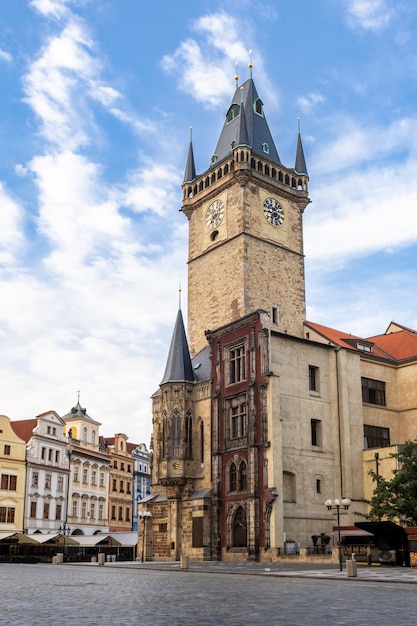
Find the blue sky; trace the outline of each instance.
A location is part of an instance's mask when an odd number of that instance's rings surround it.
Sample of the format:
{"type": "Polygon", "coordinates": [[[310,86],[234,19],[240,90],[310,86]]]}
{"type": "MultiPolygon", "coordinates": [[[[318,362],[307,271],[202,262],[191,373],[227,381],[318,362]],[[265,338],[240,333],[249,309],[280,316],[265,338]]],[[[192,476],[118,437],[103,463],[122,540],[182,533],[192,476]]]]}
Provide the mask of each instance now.
{"type": "Polygon", "coordinates": [[[27,419],[51,408],[64,415],[76,402],[78,389],[90,415],[102,423],[101,435],[124,431],[132,442],[149,442],[151,430],[151,397],[162,377],[178,304],[178,283],[182,282],[182,309],[186,312],[187,219],[180,213],[181,186],[191,125],[197,171],[206,170],[235,87],[236,61],[241,83],[248,77],[249,50],[252,49],[253,74],[282,163],[293,166],[299,116],[310,181],[311,203],[305,213],[307,319],[367,337],[383,332],[391,320],[416,328],[417,235],[417,8],[413,0],[230,0],[226,4],[217,0],[144,2],[137,0],[13,0],[0,3],[0,342],[0,411],[13,419],[27,419]]]}

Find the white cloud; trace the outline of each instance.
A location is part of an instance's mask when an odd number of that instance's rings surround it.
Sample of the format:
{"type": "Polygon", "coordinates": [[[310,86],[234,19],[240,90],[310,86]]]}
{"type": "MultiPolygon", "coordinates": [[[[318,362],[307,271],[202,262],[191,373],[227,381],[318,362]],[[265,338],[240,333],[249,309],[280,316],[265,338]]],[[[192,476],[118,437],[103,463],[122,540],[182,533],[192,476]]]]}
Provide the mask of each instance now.
{"type": "Polygon", "coordinates": [[[0,61],[11,62],[13,58],[12,55],[8,52],[1,49],[0,50],[0,61]]]}
{"type": "Polygon", "coordinates": [[[314,190],[313,203],[308,209],[306,216],[305,247],[308,258],[316,261],[324,268],[330,257],[342,261],[349,258],[362,257],[374,252],[411,244],[417,241],[417,214],[415,210],[417,203],[417,190],[409,183],[417,178],[417,161],[381,167],[359,168],[340,179],[327,180],[314,190]]]}
{"type": "Polygon", "coordinates": [[[358,27],[364,30],[375,31],[379,31],[383,30],[389,25],[394,14],[394,11],[386,0],[348,0],[347,6],[348,16],[348,22],[354,27],[358,27]]]}
{"type": "Polygon", "coordinates": [[[30,5],[34,8],[40,13],[45,16],[51,16],[55,18],[59,18],[64,16],[68,14],[68,5],[74,1],[72,0],[30,0],[30,5]]]}
{"type": "MultiPolygon", "coordinates": [[[[177,75],[180,89],[208,107],[215,107],[223,104],[230,98],[237,61],[239,63],[237,70],[241,84],[249,76],[246,67],[249,61],[250,40],[252,36],[250,27],[224,11],[204,16],[194,22],[193,28],[199,35],[199,40],[191,39],[184,40],[172,55],[166,55],[162,58],[161,65],[165,72],[177,75]],[[246,47],[243,41],[247,41],[246,47]]],[[[272,87],[263,69],[263,61],[261,55],[255,55],[255,74],[262,84],[270,105],[276,105],[276,98],[272,87]]]]}
{"type": "MultiPolygon", "coordinates": [[[[0,267],[7,268],[16,264],[16,260],[15,255],[18,251],[24,240],[22,233],[23,217],[23,210],[19,204],[10,194],[6,189],[4,185],[0,182],[0,204],[1,208],[0,215],[0,267]]],[[[4,302],[4,294],[2,294],[2,301],[4,302]]]]}
{"type": "Polygon", "coordinates": [[[317,92],[312,92],[304,96],[302,96],[297,99],[297,103],[303,113],[304,112],[309,113],[317,104],[321,104],[325,101],[325,97],[321,94],[317,92]]]}

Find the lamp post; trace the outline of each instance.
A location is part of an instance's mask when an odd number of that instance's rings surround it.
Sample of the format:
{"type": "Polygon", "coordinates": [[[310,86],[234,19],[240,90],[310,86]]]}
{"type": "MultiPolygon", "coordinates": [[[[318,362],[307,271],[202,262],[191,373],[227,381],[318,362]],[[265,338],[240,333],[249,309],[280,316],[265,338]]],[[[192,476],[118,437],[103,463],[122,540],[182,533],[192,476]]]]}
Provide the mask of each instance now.
{"type": "Polygon", "coordinates": [[[142,531],[142,546],[141,561],[143,564],[144,560],[144,553],[145,541],[146,527],[146,523],[147,519],[151,518],[151,512],[149,511],[138,511],[138,517],[141,518],[143,526],[142,531]]]}
{"type": "Polygon", "coordinates": [[[63,557],[65,561],[65,548],[66,544],[65,543],[66,537],[68,537],[70,533],[70,528],[64,521],[64,524],[63,525],[59,527],[59,533],[62,537],[63,535],[63,557]]]}
{"type": "Polygon", "coordinates": [[[338,534],[338,541],[339,563],[340,571],[342,571],[342,561],[341,542],[340,519],[340,509],[348,510],[351,504],[351,500],[348,498],[335,498],[334,500],[328,499],[324,502],[328,510],[336,509],[337,518],[338,534]]]}

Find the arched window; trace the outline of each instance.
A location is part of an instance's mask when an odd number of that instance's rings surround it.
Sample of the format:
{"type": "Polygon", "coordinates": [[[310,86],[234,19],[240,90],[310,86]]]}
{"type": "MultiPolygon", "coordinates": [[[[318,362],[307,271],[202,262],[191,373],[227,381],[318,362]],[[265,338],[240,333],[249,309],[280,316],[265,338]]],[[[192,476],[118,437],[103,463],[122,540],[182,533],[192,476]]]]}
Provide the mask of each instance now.
{"type": "Polygon", "coordinates": [[[187,413],[185,420],[185,458],[192,458],[192,417],[191,413],[187,413]]]}
{"type": "Polygon", "coordinates": [[[229,469],[229,491],[232,492],[237,491],[237,472],[236,463],[232,462],[229,469]]]}
{"type": "Polygon", "coordinates": [[[200,444],[201,446],[200,450],[201,460],[202,465],[204,462],[204,424],[205,423],[201,422],[200,429],[200,435],[201,439],[200,444]]]}
{"type": "Polygon", "coordinates": [[[96,442],[96,432],[93,428],[92,433],[92,443],[95,444],[96,442]]]}
{"type": "Polygon", "coordinates": [[[87,427],[84,426],[83,429],[83,441],[86,442],[87,442],[87,427]]]}
{"type": "Polygon", "coordinates": [[[247,526],[246,513],[245,509],[241,506],[239,506],[236,511],[233,519],[232,532],[232,547],[247,547],[247,526]]]}
{"type": "Polygon", "coordinates": [[[246,491],[247,489],[247,469],[246,462],[242,460],[239,466],[238,483],[238,490],[241,491],[246,491]]]}
{"type": "Polygon", "coordinates": [[[181,418],[178,410],[175,409],[172,414],[171,419],[171,458],[180,458],[181,450],[181,418]]]}
{"type": "Polygon", "coordinates": [[[226,118],[226,123],[229,123],[238,116],[240,111],[240,107],[238,104],[234,103],[235,104],[232,104],[227,113],[226,118]]]}

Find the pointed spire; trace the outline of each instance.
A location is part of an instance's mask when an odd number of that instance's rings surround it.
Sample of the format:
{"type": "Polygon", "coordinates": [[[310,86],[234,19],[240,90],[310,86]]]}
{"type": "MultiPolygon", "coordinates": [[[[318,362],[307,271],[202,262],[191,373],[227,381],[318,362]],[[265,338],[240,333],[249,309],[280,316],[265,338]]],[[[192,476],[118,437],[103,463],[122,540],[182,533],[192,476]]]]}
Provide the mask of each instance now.
{"type": "Polygon", "coordinates": [[[191,182],[195,179],[196,175],[194,156],[193,152],[192,137],[192,127],[190,127],[190,140],[189,147],[186,164],[184,176],[184,182],[191,182]]]}
{"type": "Polygon", "coordinates": [[[252,78],[249,78],[242,86],[237,88],[227,113],[224,125],[214,153],[217,157],[217,162],[230,156],[232,148],[241,138],[242,126],[246,124],[246,139],[245,144],[250,147],[253,153],[266,158],[280,166],[281,162],[263,110],[263,104],[258,95],[252,78]],[[242,120],[241,111],[244,111],[245,120],[242,120]],[[238,116],[235,114],[239,110],[238,116]]]}
{"type": "Polygon", "coordinates": [[[165,372],[161,384],[169,382],[194,382],[195,379],[187,340],[181,310],[179,309],[171,341],[165,372]]]}
{"type": "Polygon", "coordinates": [[[240,87],[241,96],[240,109],[239,122],[239,126],[237,138],[236,143],[237,146],[249,145],[248,130],[247,131],[246,116],[243,101],[243,96],[244,86],[240,87]]]}
{"type": "Polygon", "coordinates": [[[298,136],[297,141],[296,156],[294,170],[299,174],[303,174],[308,175],[308,173],[305,159],[303,147],[301,138],[300,127],[300,118],[297,118],[298,124],[298,136]]]}

